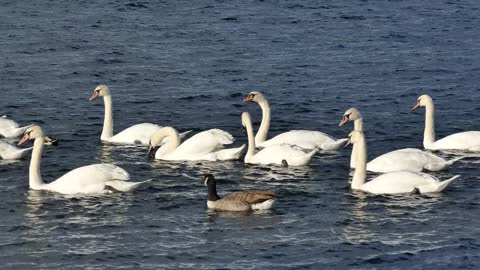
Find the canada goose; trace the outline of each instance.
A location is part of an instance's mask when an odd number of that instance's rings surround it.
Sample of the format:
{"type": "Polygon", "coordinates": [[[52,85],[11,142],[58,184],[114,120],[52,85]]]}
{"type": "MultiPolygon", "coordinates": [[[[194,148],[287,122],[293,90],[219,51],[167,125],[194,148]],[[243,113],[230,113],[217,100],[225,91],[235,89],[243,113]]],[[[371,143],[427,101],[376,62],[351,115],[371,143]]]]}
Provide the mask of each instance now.
{"type": "Polygon", "coordinates": [[[276,199],[276,195],[272,192],[264,191],[242,192],[237,192],[229,194],[222,198],[219,197],[216,190],[216,182],[214,176],[210,174],[206,174],[204,177],[204,184],[208,186],[208,197],[207,204],[208,208],[225,211],[240,211],[263,210],[270,209],[273,205],[276,199]]]}

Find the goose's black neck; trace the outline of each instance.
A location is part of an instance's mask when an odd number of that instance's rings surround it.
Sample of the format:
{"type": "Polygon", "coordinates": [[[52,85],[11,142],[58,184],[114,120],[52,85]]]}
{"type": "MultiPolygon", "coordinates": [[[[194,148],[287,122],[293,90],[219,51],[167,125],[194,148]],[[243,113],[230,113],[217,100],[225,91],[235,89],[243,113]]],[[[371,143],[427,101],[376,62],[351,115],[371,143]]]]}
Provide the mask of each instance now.
{"type": "Polygon", "coordinates": [[[216,185],[215,181],[209,181],[208,184],[208,200],[211,201],[215,201],[220,199],[220,198],[217,193],[216,189],[216,185]]]}

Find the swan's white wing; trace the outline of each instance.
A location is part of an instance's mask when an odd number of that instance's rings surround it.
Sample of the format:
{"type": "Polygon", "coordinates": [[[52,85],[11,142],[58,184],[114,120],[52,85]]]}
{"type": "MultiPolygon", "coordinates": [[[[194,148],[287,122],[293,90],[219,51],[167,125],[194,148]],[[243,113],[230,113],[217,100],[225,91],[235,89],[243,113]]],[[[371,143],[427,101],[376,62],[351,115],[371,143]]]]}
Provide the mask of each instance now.
{"type": "Polygon", "coordinates": [[[434,142],[433,149],[443,149],[447,150],[451,149],[466,150],[475,149],[480,146],[480,131],[465,131],[467,132],[456,133],[443,138],[439,140],[434,142]]]}
{"type": "Polygon", "coordinates": [[[7,129],[5,128],[11,129],[18,128],[19,126],[16,122],[10,119],[6,118],[0,118],[0,129],[7,129]]]}
{"type": "Polygon", "coordinates": [[[109,142],[129,144],[135,144],[148,145],[151,135],[158,130],[161,129],[161,126],[155,124],[147,123],[141,123],[143,124],[138,124],[130,127],[120,132],[112,137],[113,138],[108,139],[109,142]]]}
{"type": "Polygon", "coordinates": [[[196,134],[181,144],[175,151],[175,155],[187,155],[191,154],[194,155],[211,153],[221,149],[223,149],[223,145],[230,144],[234,142],[233,136],[227,132],[219,129],[210,129],[196,134]]]}
{"type": "Polygon", "coordinates": [[[309,163],[312,157],[319,149],[307,152],[303,149],[299,147],[293,145],[283,144],[278,145],[273,145],[265,148],[261,150],[249,159],[247,163],[264,164],[277,164],[281,165],[284,159],[289,165],[294,166],[298,166],[305,165],[309,163]]]}
{"type": "Polygon", "coordinates": [[[6,142],[0,142],[0,158],[7,159],[19,159],[23,157],[27,152],[33,149],[32,147],[28,148],[20,148],[10,144],[6,142]]]}
{"type": "Polygon", "coordinates": [[[421,193],[434,192],[439,191],[438,189],[442,182],[441,182],[436,178],[428,174],[417,172],[401,171],[399,172],[394,172],[381,175],[368,182],[363,185],[361,189],[368,192],[375,194],[391,194],[406,193],[413,192],[416,187],[421,193]]]}
{"type": "Polygon", "coordinates": [[[80,167],[69,172],[53,182],[47,185],[47,189],[50,190],[65,194],[88,193],[101,193],[105,192],[105,183],[109,181],[116,180],[124,181],[129,180],[130,176],[125,170],[112,164],[94,164],[91,165],[80,167]]]}
{"type": "Polygon", "coordinates": [[[322,146],[334,143],[337,140],[325,133],[319,131],[299,130],[290,130],[292,131],[285,132],[278,135],[256,146],[259,147],[267,147],[272,145],[283,144],[287,144],[296,145],[305,149],[323,148],[322,146]]]}
{"type": "Polygon", "coordinates": [[[431,153],[426,152],[419,149],[411,148],[406,148],[389,152],[382,155],[374,159],[367,164],[367,170],[375,172],[389,172],[405,170],[419,172],[425,169],[426,165],[430,167],[431,164],[442,164],[444,165],[446,161],[439,157],[431,153]]]}

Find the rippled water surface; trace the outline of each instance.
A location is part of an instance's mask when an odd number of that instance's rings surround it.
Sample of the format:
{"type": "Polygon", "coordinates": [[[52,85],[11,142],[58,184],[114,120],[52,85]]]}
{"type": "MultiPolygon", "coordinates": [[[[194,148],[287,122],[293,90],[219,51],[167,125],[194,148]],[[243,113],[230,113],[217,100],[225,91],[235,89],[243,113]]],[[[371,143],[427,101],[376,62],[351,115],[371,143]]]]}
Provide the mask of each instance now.
{"type": "Polygon", "coordinates": [[[0,114],[7,114],[22,124],[36,123],[61,140],[59,147],[45,147],[42,169],[43,178],[48,182],[77,167],[97,162],[109,162],[123,167],[137,180],[152,178],[151,184],[132,193],[81,197],[72,197],[46,192],[28,191],[28,158],[18,162],[0,162],[0,259],[3,269],[417,269],[480,269],[480,182],[477,158],[467,158],[435,176],[444,177],[462,174],[444,193],[433,195],[375,196],[348,190],[350,149],[317,155],[309,168],[264,167],[245,165],[241,162],[164,162],[146,159],[146,148],[103,145],[99,139],[103,121],[103,101],[88,102],[96,84],[109,84],[113,95],[115,128],[117,132],[135,123],[150,122],[196,132],[211,128],[221,128],[233,134],[239,145],[247,140],[241,132],[240,113],[249,110],[258,126],[261,114],[257,104],[243,104],[242,99],[253,89],[263,91],[269,99],[273,112],[270,136],[292,129],[321,130],[339,138],[346,137],[352,126],[337,127],[343,112],[351,106],[357,106],[364,114],[370,159],[384,152],[405,147],[422,147],[423,110],[412,114],[410,110],[419,94],[431,94],[436,104],[436,132],[438,137],[465,130],[479,130],[480,32],[480,2],[472,0],[392,1],[88,1],[1,1],[0,6],[0,114]],[[276,191],[280,198],[272,211],[247,215],[211,212],[206,209],[206,189],[200,181],[204,172],[216,175],[220,195],[237,190],[260,189],[276,191]]]}

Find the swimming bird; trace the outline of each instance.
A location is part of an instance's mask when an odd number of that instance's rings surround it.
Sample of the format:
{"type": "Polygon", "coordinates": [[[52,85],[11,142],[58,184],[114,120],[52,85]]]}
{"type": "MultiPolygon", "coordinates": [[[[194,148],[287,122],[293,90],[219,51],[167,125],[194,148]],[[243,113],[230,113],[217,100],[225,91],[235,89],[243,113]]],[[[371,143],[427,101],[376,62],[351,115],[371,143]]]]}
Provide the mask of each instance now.
{"type": "Polygon", "coordinates": [[[40,167],[41,158],[45,139],[43,131],[39,126],[35,125],[26,130],[24,136],[18,144],[20,145],[29,140],[34,140],[34,144],[29,171],[29,187],[34,190],[46,190],[66,194],[90,194],[116,192],[126,192],[132,190],[149,181],[135,182],[129,182],[130,176],[124,169],[112,164],[96,164],[80,167],[71,171],[54,181],[49,183],[44,183],[41,176],[40,167]]]}
{"type": "Polygon", "coordinates": [[[212,129],[198,133],[181,143],[180,142],[180,136],[177,130],[172,127],[164,127],[155,132],[151,137],[149,143],[149,148],[148,153],[153,152],[155,147],[165,140],[168,141],[156,151],[155,156],[156,159],[168,160],[185,160],[189,161],[200,160],[214,161],[223,160],[232,160],[239,159],[244,152],[246,146],[242,145],[241,147],[235,148],[223,149],[225,145],[232,144],[234,140],[233,136],[227,132],[219,129],[212,129]]]}
{"type": "Polygon", "coordinates": [[[19,124],[12,120],[7,118],[7,116],[3,115],[0,119],[0,137],[9,138],[15,138],[19,137],[24,133],[27,128],[33,126],[33,124],[27,126],[21,127],[20,128],[19,124]]]}
{"type": "Polygon", "coordinates": [[[351,184],[351,189],[365,191],[374,194],[388,194],[411,193],[424,193],[441,192],[454,180],[460,177],[460,174],[443,181],[441,181],[435,177],[425,173],[408,171],[401,171],[386,173],[374,178],[366,183],[366,171],[367,147],[364,134],[360,131],[351,131],[347,144],[357,144],[357,164],[351,184]]]}
{"type": "Polygon", "coordinates": [[[262,164],[266,165],[271,164],[294,166],[308,165],[314,156],[319,151],[318,147],[312,150],[306,150],[297,146],[288,144],[276,144],[268,146],[258,151],[255,149],[255,141],[253,133],[253,128],[250,115],[248,112],[242,112],[242,124],[247,133],[248,139],[248,149],[244,159],[244,163],[258,164],[262,164]]]}
{"type": "MultiPolygon", "coordinates": [[[[151,135],[162,128],[162,127],[158,125],[149,123],[143,123],[132,126],[120,132],[113,136],[113,120],[112,103],[112,99],[109,87],[105,85],[98,85],[95,89],[93,94],[90,99],[90,101],[95,100],[97,97],[102,96],[104,100],[105,111],[103,128],[101,136],[101,140],[107,142],[123,144],[135,144],[148,145],[151,135]]],[[[183,137],[191,131],[187,131],[179,135],[183,137]]]]}
{"type": "MultiPolygon", "coordinates": [[[[419,150],[421,149],[409,148],[405,148],[392,151],[379,156],[367,163],[367,170],[369,171],[382,173],[406,170],[419,172],[424,170],[435,171],[443,170],[459,160],[463,159],[463,157],[452,159],[448,161],[441,157],[430,152],[419,150]]],[[[363,131],[363,117],[359,110],[355,108],[350,108],[345,112],[339,125],[341,126],[348,122],[353,121],[354,123],[354,130],[363,131]]],[[[350,165],[351,169],[356,167],[357,145],[353,145],[350,165]]]]}
{"type": "Polygon", "coordinates": [[[412,111],[420,107],[425,107],[425,124],[423,144],[425,149],[434,150],[451,150],[472,151],[476,152],[480,151],[480,131],[467,131],[453,134],[438,140],[435,139],[434,121],[435,110],[434,112],[434,104],[432,98],[428,95],[421,95],[418,99],[412,111]]]}
{"type": "Polygon", "coordinates": [[[204,183],[208,188],[208,193],[207,208],[225,211],[241,211],[262,210],[266,210],[271,208],[275,202],[277,198],[273,192],[264,191],[237,192],[226,195],[222,198],[219,197],[216,190],[216,181],[213,175],[209,174],[204,176],[204,183]]]}
{"type": "MultiPolygon", "coordinates": [[[[33,147],[25,148],[20,148],[13,145],[7,142],[1,141],[0,142],[0,159],[9,160],[14,160],[21,159],[33,149],[33,147]]],[[[58,144],[58,140],[53,137],[47,135],[44,139],[44,143],[48,145],[56,145],[58,144]]]]}
{"type": "Polygon", "coordinates": [[[258,91],[253,91],[248,94],[248,96],[242,101],[247,102],[253,101],[258,103],[262,110],[262,121],[255,137],[255,143],[258,148],[261,148],[278,144],[289,144],[298,146],[304,149],[313,149],[318,148],[324,150],[335,150],[341,147],[345,143],[347,139],[337,139],[325,133],[319,131],[303,130],[293,130],[279,134],[267,141],[267,136],[269,129],[271,117],[271,113],[269,103],[263,94],[258,91]]]}

